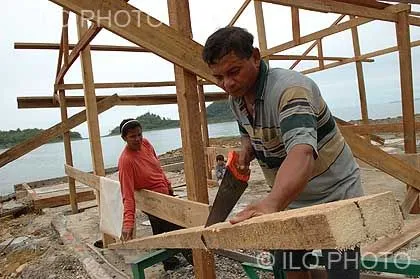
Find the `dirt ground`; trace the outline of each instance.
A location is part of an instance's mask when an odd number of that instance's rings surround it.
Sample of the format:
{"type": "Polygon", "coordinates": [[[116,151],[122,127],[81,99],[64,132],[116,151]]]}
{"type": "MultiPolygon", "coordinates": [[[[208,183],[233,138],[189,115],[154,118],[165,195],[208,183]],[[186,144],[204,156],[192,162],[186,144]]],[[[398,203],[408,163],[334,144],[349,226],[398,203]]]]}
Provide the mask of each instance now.
{"type": "MultiPolygon", "coordinates": [[[[71,216],[69,206],[43,210],[42,214],[31,213],[15,218],[4,218],[0,220],[0,278],[22,278],[26,279],[63,278],[128,278],[133,277],[128,263],[146,252],[133,250],[127,251],[122,250],[114,251],[92,247],[93,243],[100,238],[98,213],[92,202],[80,204],[81,212],[71,216]]],[[[359,161],[362,174],[362,181],[366,194],[380,193],[386,191],[393,191],[398,201],[403,201],[406,188],[404,184],[386,174],[359,161]]],[[[252,162],[252,171],[249,186],[232,213],[234,214],[250,203],[267,195],[269,188],[266,184],[261,171],[256,162],[252,162]]],[[[180,256],[181,265],[177,270],[165,272],[160,264],[146,270],[148,278],[193,278],[193,268],[180,256]]],[[[236,262],[216,255],[216,270],[217,278],[247,278],[240,265],[236,262]]],[[[138,213],[137,224],[137,237],[151,235],[151,229],[144,214],[138,213]]],[[[403,139],[394,139],[400,135],[392,135],[388,137],[384,149],[388,152],[401,152],[403,147],[403,139]]],[[[412,258],[420,260],[420,237],[401,249],[409,254],[412,258]]],[[[222,146],[239,146],[238,138],[211,139],[211,145],[222,146]]],[[[168,177],[174,185],[184,181],[183,171],[168,173],[168,177]]],[[[175,193],[181,197],[186,197],[186,187],[175,188],[175,193]]],[[[209,188],[210,201],[213,200],[218,188],[209,188]]],[[[177,156],[181,154],[181,150],[166,153],[163,157],[177,156]]],[[[410,216],[408,221],[420,218],[420,216],[410,216]]],[[[111,178],[118,179],[117,174],[111,174],[111,178]]],[[[244,251],[255,255],[258,251],[244,251]]],[[[271,275],[265,275],[261,278],[272,278],[271,275]]]]}

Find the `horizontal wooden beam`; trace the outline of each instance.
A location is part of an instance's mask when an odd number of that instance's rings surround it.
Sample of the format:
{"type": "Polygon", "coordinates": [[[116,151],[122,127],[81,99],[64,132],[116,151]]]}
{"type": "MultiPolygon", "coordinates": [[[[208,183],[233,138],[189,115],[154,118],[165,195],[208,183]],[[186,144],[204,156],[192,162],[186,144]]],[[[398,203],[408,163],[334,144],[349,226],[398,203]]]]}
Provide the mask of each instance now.
{"type": "MultiPolygon", "coordinates": [[[[69,118],[66,122],[61,122],[41,132],[37,135],[11,148],[0,154],[0,168],[9,163],[22,156],[39,147],[60,135],[64,133],[86,121],[86,111],[84,110],[69,118]]],[[[97,103],[97,108],[99,114],[113,107],[118,101],[118,97],[116,94],[104,99],[97,103]]]]}
{"type": "Polygon", "coordinates": [[[413,187],[420,190],[420,170],[416,169],[406,162],[391,155],[382,150],[381,149],[366,142],[366,140],[349,130],[340,128],[342,134],[349,145],[355,157],[356,157],[372,166],[413,187]]]}
{"type": "MultiPolygon", "coordinates": [[[[269,3],[284,5],[309,10],[323,12],[344,14],[367,18],[383,20],[387,21],[396,22],[397,20],[396,15],[390,12],[385,9],[379,9],[368,7],[362,7],[353,4],[328,0],[314,0],[310,1],[304,0],[261,0],[269,3]]],[[[410,6],[406,5],[406,10],[410,10],[410,6]]]]}
{"type": "Polygon", "coordinates": [[[171,62],[216,84],[217,82],[214,76],[212,75],[208,66],[201,58],[202,45],[185,36],[179,32],[144,12],[129,4],[122,0],[104,1],[94,0],[90,1],[78,0],[49,0],[79,15],[86,17],[97,24],[137,45],[148,49],[154,53],[171,62]],[[121,24],[120,20],[124,20],[124,24],[121,24]]]}
{"type": "MultiPolygon", "coordinates": [[[[176,94],[156,94],[152,95],[128,95],[118,96],[118,102],[114,105],[125,106],[133,106],[152,105],[173,104],[177,104],[177,99],[176,94]]],[[[32,97],[18,97],[17,100],[19,109],[37,108],[59,108],[60,106],[56,101],[55,103],[52,97],[42,96],[34,96],[32,97]]],[[[85,105],[83,96],[65,96],[67,107],[84,107],[85,105]]],[[[210,92],[205,94],[205,101],[209,102],[221,100],[226,100],[228,96],[223,92],[210,92]]],[[[96,96],[97,102],[99,102],[105,99],[110,96],[96,96]]]]}
{"type": "MultiPolygon", "coordinates": [[[[270,55],[269,58],[271,60],[335,60],[342,61],[346,59],[350,59],[351,58],[345,57],[337,57],[325,56],[323,57],[302,55],[270,55]]],[[[367,59],[359,58],[361,59],[355,58],[362,62],[374,62],[374,60],[372,59],[367,59]]]]}
{"type": "MultiPolygon", "coordinates": [[[[137,46],[125,46],[105,45],[90,45],[91,50],[94,51],[108,51],[131,52],[150,52],[150,51],[144,48],[137,46]]],[[[60,44],[50,43],[31,43],[17,42],[15,43],[14,44],[14,49],[27,50],[59,50],[60,48],[60,44]]],[[[69,49],[74,49],[77,45],[75,44],[69,44],[69,49]]]]}
{"type": "MultiPolygon", "coordinates": [[[[388,123],[386,124],[364,124],[347,126],[343,126],[342,129],[345,129],[359,134],[378,133],[378,134],[383,133],[403,133],[403,124],[401,123],[388,123]]],[[[420,132],[420,122],[416,122],[416,130],[420,132]]]]}
{"type": "MultiPolygon", "coordinates": [[[[99,89],[122,88],[141,88],[156,87],[175,86],[175,82],[173,81],[159,81],[155,82],[129,82],[107,83],[94,83],[95,89],[99,89]]],[[[78,90],[83,89],[83,84],[56,84],[55,86],[55,90],[78,90]]]]}
{"type": "MultiPolygon", "coordinates": [[[[293,40],[271,48],[261,52],[263,58],[264,57],[269,56],[274,54],[297,46],[329,36],[360,25],[373,21],[372,19],[362,18],[355,18],[342,23],[337,24],[313,33],[304,36],[300,38],[299,43],[293,41],[293,40]]],[[[407,5],[401,4],[396,5],[392,5],[385,9],[385,10],[390,12],[395,13],[406,10],[407,5]]],[[[311,1],[304,1],[308,3],[311,1]]]]}
{"type": "MultiPolygon", "coordinates": [[[[170,196],[148,190],[135,191],[136,209],[168,221],[183,227],[190,227],[204,225],[210,211],[210,206],[206,204],[170,196]]],[[[64,165],[66,174],[74,179],[99,191],[100,185],[100,177],[96,175],[82,171],[68,165],[64,165]]]]}
{"type": "Polygon", "coordinates": [[[255,217],[235,225],[226,222],[216,224],[207,228],[197,227],[175,231],[145,238],[132,240],[122,244],[113,244],[108,247],[112,249],[119,248],[129,249],[172,248],[229,249],[318,249],[330,248],[335,249],[352,247],[366,241],[397,232],[402,225],[402,216],[397,202],[391,191],[381,194],[340,201],[298,209],[286,211],[255,217]]]}
{"type": "MultiPolygon", "coordinates": [[[[369,134],[369,138],[373,141],[374,141],[382,145],[384,145],[385,141],[383,138],[373,134],[369,134]]],[[[355,126],[349,122],[343,120],[337,117],[334,117],[335,120],[340,126],[341,129],[341,126],[346,127],[351,126],[355,126]]],[[[365,133],[364,135],[366,135],[365,133]]]]}
{"type": "Polygon", "coordinates": [[[334,1],[341,2],[342,2],[356,5],[373,8],[379,9],[383,9],[389,6],[390,5],[382,2],[379,2],[375,0],[336,0],[334,1]]]}

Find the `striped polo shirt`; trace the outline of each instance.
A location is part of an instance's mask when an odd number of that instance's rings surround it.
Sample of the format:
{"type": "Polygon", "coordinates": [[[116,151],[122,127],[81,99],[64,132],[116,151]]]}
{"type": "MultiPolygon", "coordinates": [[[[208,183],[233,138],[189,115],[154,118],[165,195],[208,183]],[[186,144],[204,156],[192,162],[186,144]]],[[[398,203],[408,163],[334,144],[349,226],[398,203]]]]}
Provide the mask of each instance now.
{"type": "Polygon", "coordinates": [[[270,68],[262,61],[257,82],[254,116],[248,113],[244,99],[240,97],[230,97],[230,105],[239,125],[241,136],[249,137],[257,159],[262,169],[268,184],[272,186],[278,170],[290,150],[297,144],[308,144],[314,149],[315,166],[313,174],[308,184],[295,201],[290,204],[288,208],[296,208],[355,197],[363,195],[363,191],[361,185],[359,168],[348,146],[337,127],[333,117],[321,95],[318,87],[313,80],[297,72],[279,68],[270,68]]]}

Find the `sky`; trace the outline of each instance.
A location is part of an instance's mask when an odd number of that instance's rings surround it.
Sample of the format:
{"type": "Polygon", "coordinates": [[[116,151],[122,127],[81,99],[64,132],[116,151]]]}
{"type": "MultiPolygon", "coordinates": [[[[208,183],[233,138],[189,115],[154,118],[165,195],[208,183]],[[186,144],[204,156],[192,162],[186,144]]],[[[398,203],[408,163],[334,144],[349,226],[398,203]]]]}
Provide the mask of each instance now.
{"type": "MultiPolygon", "coordinates": [[[[3,0],[5,9],[0,20],[0,108],[0,130],[32,128],[48,128],[61,121],[59,109],[17,109],[17,97],[30,96],[52,96],[58,52],[53,50],[13,50],[14,42],[29,42],[58,43],[61,35],[61,7],[46,0],[3,0]]],[[[95,82],[129,82],[174,80],[173,68],[172,64],[151,53],[93,52],[92,57],[95,82]]],[[[376,58],[374,63],[363,63],[364,67],[368,104],[376,104],[396,101],[400,101],[398,54],[394,53],[376,58]]],[[[353,63],[321,72],[308,75],[317,82],[325,99],[331,108],[350,107],[359,106],[359,102],[355,67],[353,63]]],[[[208,36],[219,28],[228,24],[244,0],[190,0],[191,17],[194,40],[203,45],[208,36]]],[[[101,134],[106,135],[125,118],[136,117],[149,112],[173,119],[179,119],[177,105],[162,105],[158,106],[120,106],[112,108],[99,116],[101,134]]],[[[268,45],[269,48],[292,39],[290,17],[290,8],[263,3],[268,45]]],[[[387,22],[373,22],[359,27],[359,32],[362,54],[396,45],[395,24],[387,22]]],[[[323,39],[324,56],[354,56],[350,30],[323,39]]],[[[301,11],[301,34],[304,35],[328,27],[339,15],[301,11]]],[[[129,2],[143,11],[168,24],[167,0],[133,0],[129,2]]],[[[107,89],[96,90],[96,95],[107,95],[117,93],[121,95],[175,93],[175,87],[107,89]]],[[[255,46],[258,43],[253,5],[249,5],[235,25],[246,28],[255,36],[255,46]]],[[[420,47],[412,48],[413,74],[415,96],[420,98],[420,47]]],[[[133,45],[131,43],[103,29],[91,44],[133,45]]],[[[65,83],[82,83],[80,63],[78,59],[66,75],[65,83]]],[[[69,29],[70,43],[77,43],[74,13],[70,16],[69,29]]],[[[273,67],[289,67],[293,61],[274,61],[269,64],[273,67]]],[[[411,40],[420,40],[420,27],[411,27],[411,40]]],[[[311,44],[307,44],[281,54],[300,54],[311,44]]],[[[317,66],[314,61],[300,63],[296,69],[301,70],[317,66]]],[[[87,125],[83,124],[73,129],[87,138],[87,125]]],[[[65,92],[69,96],[83,96],[82,90],[73,90],[65,92]]],[[[82,110],[81,108],[69,108],[69,116],[82,110]]],[[[218,91],[216,87],[208,86],[205,91],[218,91]]],[[[420,11],[420,5],[413,5],[411,9],[420,11]]],[[[309,54],[316,55],[316,48],[309,54]]]]}

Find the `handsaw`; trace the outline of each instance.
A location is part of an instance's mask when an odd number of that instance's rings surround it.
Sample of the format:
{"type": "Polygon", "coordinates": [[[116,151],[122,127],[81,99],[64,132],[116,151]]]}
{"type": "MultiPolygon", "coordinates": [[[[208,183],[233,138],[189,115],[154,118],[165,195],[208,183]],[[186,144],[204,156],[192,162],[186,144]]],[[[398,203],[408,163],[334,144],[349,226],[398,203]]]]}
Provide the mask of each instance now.
{"type": "Polygon", "coordinates": [[[233,150],[228,153],[228,159],[225,172],[217,193],[207,220],[205,226],[206,227],[213,225],[213,224],[225,221],[228,216],[247,187],[250,174],[249,168],[244,172],[239,171],[237,168],[237,162],[239,158],[239,154],[233,150]]]}

